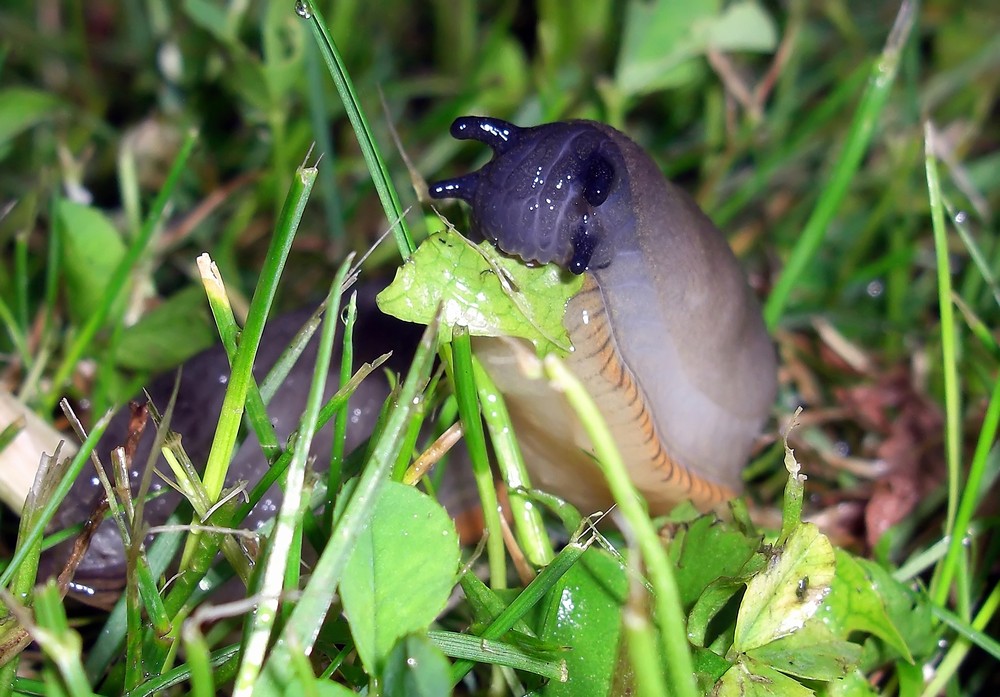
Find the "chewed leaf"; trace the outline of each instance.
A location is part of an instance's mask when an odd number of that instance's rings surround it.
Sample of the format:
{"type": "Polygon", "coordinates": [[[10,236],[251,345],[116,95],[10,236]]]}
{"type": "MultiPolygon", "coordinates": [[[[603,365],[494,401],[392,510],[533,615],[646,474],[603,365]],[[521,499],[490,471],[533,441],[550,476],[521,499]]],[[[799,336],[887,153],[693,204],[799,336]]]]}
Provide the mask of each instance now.
{"type": "Polygon", "coordinates": [[[669,544],[669,553],[677,568],[676,579],[684,610],[689,612],[705,589],[718,580],[737,576],[741,570],[759,546],[761,539],[746,536],[732,526],[713,515],[705,515],[688,524],[679,526],[669,544]]]}
{"type": "Polygon", "coordinates": [[[827,538],[813,524],[802,524],[794,530],[783,547],[775,550],[764,570],[750,580],[737,620],[733,650],[742,653],[763,645],[798,630],[815,614],[831,587],[836,565],[833,547],[827,538]]]}
{"type": "Polygon", "coordinates": [[[529,339],[543,355],[554,349],[566,352],[571,346],[562,321],[567,301],[581,288],[582,277],[572,276],[554,264],[531,267],[515,259],[501,256],[486,242],[476,247],[452,231],[431,235],[398,270],[392,283],[377,296],[377,303],[382,311],[405,321],[425,324],[431,321],[438,309],[442,308],[442,337],[451,338],[446,328],[465,325],[474,336],[509,336],[529,339]]]}

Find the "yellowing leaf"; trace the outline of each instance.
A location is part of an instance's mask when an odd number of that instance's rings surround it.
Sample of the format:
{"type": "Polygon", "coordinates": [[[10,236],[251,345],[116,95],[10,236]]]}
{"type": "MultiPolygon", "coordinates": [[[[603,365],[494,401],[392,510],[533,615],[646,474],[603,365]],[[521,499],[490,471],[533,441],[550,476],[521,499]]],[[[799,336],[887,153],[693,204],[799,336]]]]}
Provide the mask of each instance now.
{"type": "Polygon", "coordinates": [[[749,581],[737,620],[733,648],[736,652],[744,653],[800,629],[816,612],[830,589],[836,564],[832,545],[814,524],[802,524],[794,530],[783,547],[773,551],[764,570],[749,581]]]}

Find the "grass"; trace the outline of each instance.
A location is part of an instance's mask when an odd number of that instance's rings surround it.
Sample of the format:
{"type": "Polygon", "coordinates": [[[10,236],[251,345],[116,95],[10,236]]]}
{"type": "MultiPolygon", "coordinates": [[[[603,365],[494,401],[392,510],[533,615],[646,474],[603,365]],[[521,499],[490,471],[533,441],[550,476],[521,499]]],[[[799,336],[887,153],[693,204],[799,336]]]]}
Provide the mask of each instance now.
{"type": "MultiPolygon", "coordinates": [[[[99,433],[104,406],[122,404],[155,372],[184,361],[219,330],[232,361],[225,402],[203,478],[175,438],[164,440],[175,476],[207,527],[170,529],[141,551],[142,516],[129,521],[130,588],[110,614],[87,611],[49,586],[32,594],[44,530],[56,507],[47,491],[19,526],[15,510],[0,511],[0,601],[17,616],[0,659],[0,694],[267,693],[287,684],[334,694],[593,694],[629,663],[642,695],[751,690],[766,679],[778,694],[988,694],[997,690],[995,495],[1000,411],[997,214],[1000,188],[997,113],[1000,20],[989,3],[804,3],[768,7],[596,2],[572,12],[557,2],[487,6],[469,2],[304,3],[299,17],[290,3],[100,2],[11,4],[0,10],[0,387],[66,431],[62,397],[99,433]],[[747,481],[756,523],[738,507],[729,522],[710,526],[678,511],[664,545],[616,472],[614,444],[597,437],[626,525],[607,540],[564,520],[556,503],[516,487],[520,463],[508,416],[462,333],[440,347],[432,325],[369,442],[353,453],[343,451],[344,403],[356,380],[324,406],[313,388],[297,441],[285,449],[264,412],[273,382],[252,379],[254,353],[273,310],[314,302],[329,290],[324,352],[342,343],[342,259],[389,229],[397,244],[379,246],[363,264],[364,277],[395,267],[440,221],[419,215],[420,176],[437,179],[475,166],[446,130],[455,115],[485,113],[525,124],[570,118],[601,119],[632,134],[725,230],[759,293],[781,355],[781,388],[769,434],[747,481]],[[459,547],[439,506],[404,487],[412,460],[457,421],[461,425],[484,501],[494,495],[488,462],[495,459],[511,487],[512,528],[487,504],[484,559],[459,547]],[[211,530],[240,528],[250,506],[220,497],[239,430],[255,432],[287,494],[263,548],[211,530]],[[307,475],[310,432],[332,418],[340,419],[333,475],[307,475]],[[205,587],[236,571],[247,593],[230,605],[205,602],[205,587]],[[766,618],[798,613],[805,629],[783,636],[766,618]],[[559,619],[562,597],[577,602],[576,633],[559,619]],[[784,449],[778,437],[799,405],[805,408],[784,449]],[[203,276],[211,308],[185,291],[203,276]],[[393,514],[426,521],[401,535],[393,514]],[[808,580],[828,577],[814,605],[808,580]],[[441,614],[456,583],[465,597],[441,614]],[[804,492],[784,461],[808,474],[804,492]],[[172,557],[184,573],[164,584],[172,557]],[[842,664],[816,651],[833,646],[842,664]],[[393,148],[392,130],[413,167],[393,148]],[[776,657],[804,659],[791,670],[776,657]],[[305,162],[313,141],[323,156],[305,162]]],[[[343,364],[320,359],[312,385],[323,385],[323,371],[366,375],[368,357],[345,350],[343,364]]],[[[586,414],[587,400],[554,358],[543,365],[586,414]]],[[[58,498],[71,482],[54,462],[48,485],[58,498]]],[[[86,446],[64,464],[73,477],[88,463],[86,446]]]]}

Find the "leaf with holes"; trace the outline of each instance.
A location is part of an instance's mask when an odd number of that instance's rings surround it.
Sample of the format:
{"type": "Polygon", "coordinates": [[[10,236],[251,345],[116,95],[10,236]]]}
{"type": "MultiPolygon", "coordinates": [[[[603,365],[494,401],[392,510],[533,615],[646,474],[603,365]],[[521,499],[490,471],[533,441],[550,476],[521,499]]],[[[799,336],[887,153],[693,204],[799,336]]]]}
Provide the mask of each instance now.
{"type": "Polygon", "coordinates": [[[509,336],[529,339],[543,355],[553,348],[568,351],[570,343],[562,322],[567,301],[582,287],[582,276],[574,276],[556,265],[528,266],[518,260],[500,255],[490,244],[473,245],[454,232],[442,232],[429,237],[398,270],[392,284],[378,295],[377,302],[382,311],[405,321],[428,324],[441,307],[441,338],[449,340],[452,326],[466,326],[472,336],[509,336]]]}

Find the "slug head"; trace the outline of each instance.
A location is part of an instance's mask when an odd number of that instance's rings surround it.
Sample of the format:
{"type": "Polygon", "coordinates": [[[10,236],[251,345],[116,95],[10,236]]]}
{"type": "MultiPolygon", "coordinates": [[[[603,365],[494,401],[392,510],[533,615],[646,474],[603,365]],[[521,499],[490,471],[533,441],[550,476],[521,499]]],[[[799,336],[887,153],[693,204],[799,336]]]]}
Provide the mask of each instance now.
{"type": "Polygon", "coordinates": [[[630,210],[626,168],[620,149],[613,137],[588,121],[561,122],[526,128],[488,117],[460,117],[451,126],[452,137],[477,140],[490,146],[495,156],[479,170],[457,178],[441,181],[429,187],[433,198],[458,198],[470,204],[473,230],[506,253],[540,263],[554,262],[576,274],[610,265],[615,249],[609,235],[622,210],[630,210]]]}

